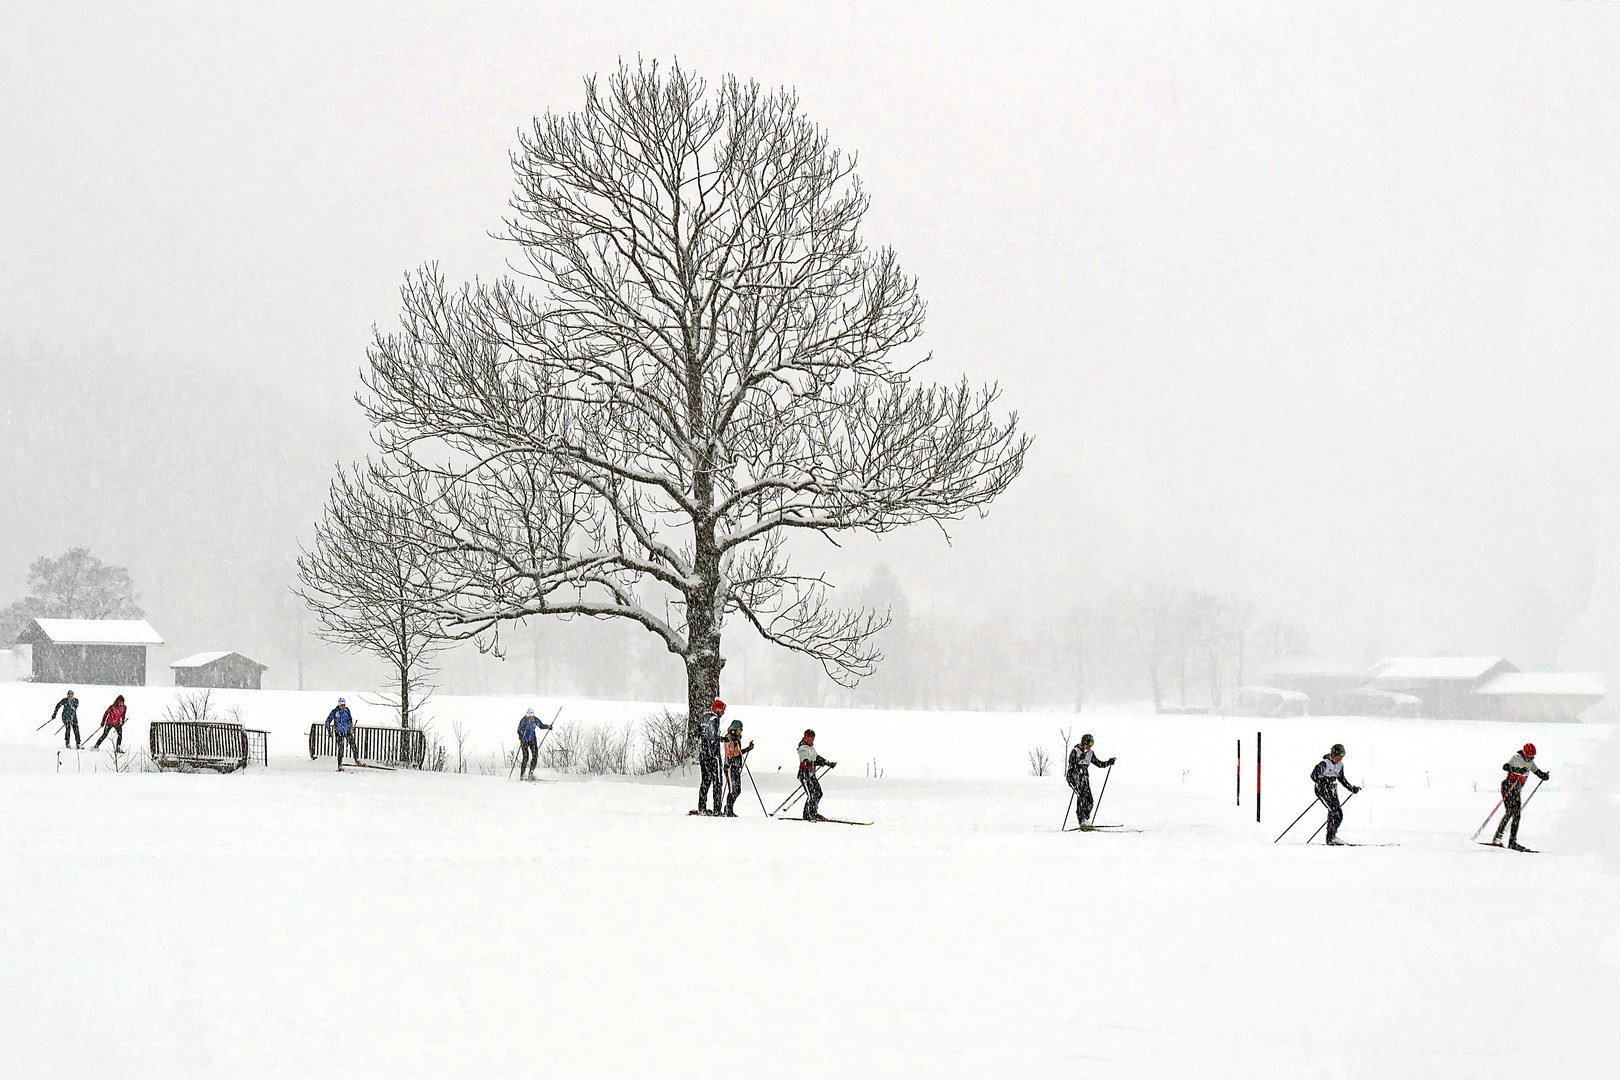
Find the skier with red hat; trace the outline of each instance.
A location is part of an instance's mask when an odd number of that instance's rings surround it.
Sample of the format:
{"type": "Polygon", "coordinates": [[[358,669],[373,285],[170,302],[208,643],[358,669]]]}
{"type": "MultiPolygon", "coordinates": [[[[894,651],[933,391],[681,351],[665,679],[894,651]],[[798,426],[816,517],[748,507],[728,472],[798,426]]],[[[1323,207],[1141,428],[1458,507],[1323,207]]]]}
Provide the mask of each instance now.
{"type": "Polygon", "coordinates": [[[1507,775],[1501,783],[1502,800],[1504,815],[1496,830],[1492,845],[1500,847],[1504,830],[1508,830],[1511,821],[1508,848],[1518,851],[1527,851],[1517,841],[1522,806],[1521,795],[1523,785],[1532,772],[1543,781],[1550,779],[1550,773],[1542,770],[1535,763],[1536,748],[1533,743],[1527,743],[1502,766],[1507,775]]]}
{"type": "Polygon", "coordinates": [[[699,722],[698,762],[700,770],[700,784],[697,813],[707,816],[718,816],[722,814],[721,751],[720,725],[727,707],[722,700],[716,699],[707,715],[699,722]],[[713,792],[711,810],[705,807],[711,787],[713,792]]]}

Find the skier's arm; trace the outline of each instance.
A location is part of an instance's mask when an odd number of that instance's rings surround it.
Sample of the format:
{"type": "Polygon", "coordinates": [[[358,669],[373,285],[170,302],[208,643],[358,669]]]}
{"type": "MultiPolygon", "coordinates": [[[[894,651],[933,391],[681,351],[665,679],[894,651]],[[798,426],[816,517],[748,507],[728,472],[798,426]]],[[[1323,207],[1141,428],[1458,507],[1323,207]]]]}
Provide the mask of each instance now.
{"type": "Polygon", "coordinates": [[[66,699],[63,699],[58,702],[51,715],[51,720],[55,720],[59,711],[60,711],[65,703],[66,699]]]}
{"type": "Polygon", "coordinates": [[[1359,792],[1360,788],[1352,784],[1345,775],[1341,772],[1338,778],[1339,782],[1348,790],[1353,793],[1359,792]]]}
{"type": "Polygon", "coordinates": [[[1535,771],[1537,776],[1543,781],[1550,780],[1550,772],[1536,768],[1535,771]]]}

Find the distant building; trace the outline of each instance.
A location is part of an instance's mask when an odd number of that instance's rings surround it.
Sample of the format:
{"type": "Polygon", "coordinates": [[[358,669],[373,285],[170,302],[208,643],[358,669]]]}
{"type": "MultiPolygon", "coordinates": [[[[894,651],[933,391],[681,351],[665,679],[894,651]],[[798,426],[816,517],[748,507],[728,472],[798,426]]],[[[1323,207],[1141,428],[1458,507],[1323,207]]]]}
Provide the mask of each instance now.
{"type": "Polygon", "coordinates": [[[1480,711],[1481,718],[1527,722],[1576,722],[1580,714],[1602,700],[1606,692],[1603,677],[1597,673],[1507,672],[1495,676],[1474,692],[1484,706],[1480,711]]]}
{"type": "Polygon", "coordinates": [[[1389,717],[1404,717],[1415,718],[1423,715],[1423,701],[1414,695],[1366,687],[1357,687],[1336,693],[1318,702],[1313,700],[1312,713],[1318,715],[1389,717]]]}
{"type": "Polygon", "coordinates": [[[130,686],[144,686],[146,681],[146,651],[148,646],[163,644],[163,640],[145,620],[40,619],[29,620],[16,639],[16,643],[32,646],[32,677],[35,682],[130,686]]]}
{"type": "Polygon", "coordinates": [[[232,651],[217,651],[196,654],[169,664],[176,687],[260,690],[262,674],[268,668],[239,653],[232,651]]]}
{"type": "Polygon", "coordinates": [[[1369,688],[1414,696],[1422,702],[1422,716],[1444,719],[1475,719],[1481,716],[1484,704],[1474,692],[1497,676],[1519,670],[1502,657],[1470,657],[1397,657],[1385,659],[1371,669],[1364,685],[1369,688]]]}
{"type": "Polygon", "coordinates": [[[1230,715],[1261,717],[1303,716],[1308,712],[1310,700],[1306,693],[1269,686],[1242,686],[1234,691],[1229,710],[1230,715]]]}
{"type": "Polygon", "coordinates": [[[1260,680],[1264,685],[1303,694],[1309,699],[1309,712],[1319,715],[1332,714],[1324,705],[1337,696],[1363,684],[1366,679],[1366,669],[1361,666],[1311,657],[1292,658],[1274,663],[1264,671],[1260,680]]]}

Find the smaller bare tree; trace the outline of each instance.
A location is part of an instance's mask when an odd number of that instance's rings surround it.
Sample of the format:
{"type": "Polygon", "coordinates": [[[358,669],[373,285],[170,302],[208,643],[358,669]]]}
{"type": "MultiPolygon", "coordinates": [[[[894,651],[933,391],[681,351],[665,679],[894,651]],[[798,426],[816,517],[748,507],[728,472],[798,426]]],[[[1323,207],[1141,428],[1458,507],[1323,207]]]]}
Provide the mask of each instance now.
{"type": "Polygon", "coordinates": [[[1043,748],[1038,747],[1029,751],[1030,775],[1037,777],[1044,777],[1049,774],[1051,765],[1050,754],[1043,748]]]}
{"type": "Polygon", "coordinates": [[[421,692],[432,672],[431,657],[444,643],[432,608],[443,592],[438,580],[442,570],[411,511],[410,495],[392,487],[376,469],[342,472],[333,483],[313,549],[304,551],[299,558],[300,587],[295,590],[317,615],[320,637],[351,650],[368,653],[386,662],[394,672],[400,727],[411,728],[414,712],[413,691],[421,692]]]}

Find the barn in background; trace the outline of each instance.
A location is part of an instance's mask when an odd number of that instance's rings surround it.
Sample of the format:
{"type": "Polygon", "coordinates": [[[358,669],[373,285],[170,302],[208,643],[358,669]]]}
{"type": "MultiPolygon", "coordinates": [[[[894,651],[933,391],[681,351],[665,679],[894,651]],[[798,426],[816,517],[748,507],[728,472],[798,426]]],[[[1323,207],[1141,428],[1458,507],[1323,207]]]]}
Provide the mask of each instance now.
{"type": "Polygon", "coordinates": [[[129,686],[145,686],[147,647],[164,643],[156,631],[144,620],[36,619],[25,624],[15,642],[32,646],[32,677],[34,682],[129,686]]]}
{"type": "Polygon", "coordinates": [[[233,650],[197,653],[169,664],[173,673],[174,685],[180,687],[259,690],[263,672],[268,668],[233,650]]]}
{"type": "Polygon", "coordinates": [[[1504,672],[1493,677],[1474,692],[1482,705],[1478,715],[1488,719],[1534,722],[1576,722],[1581,713],[1599,703],[1606,694],[1602,674],[1571,672],[1504,672]]]}

